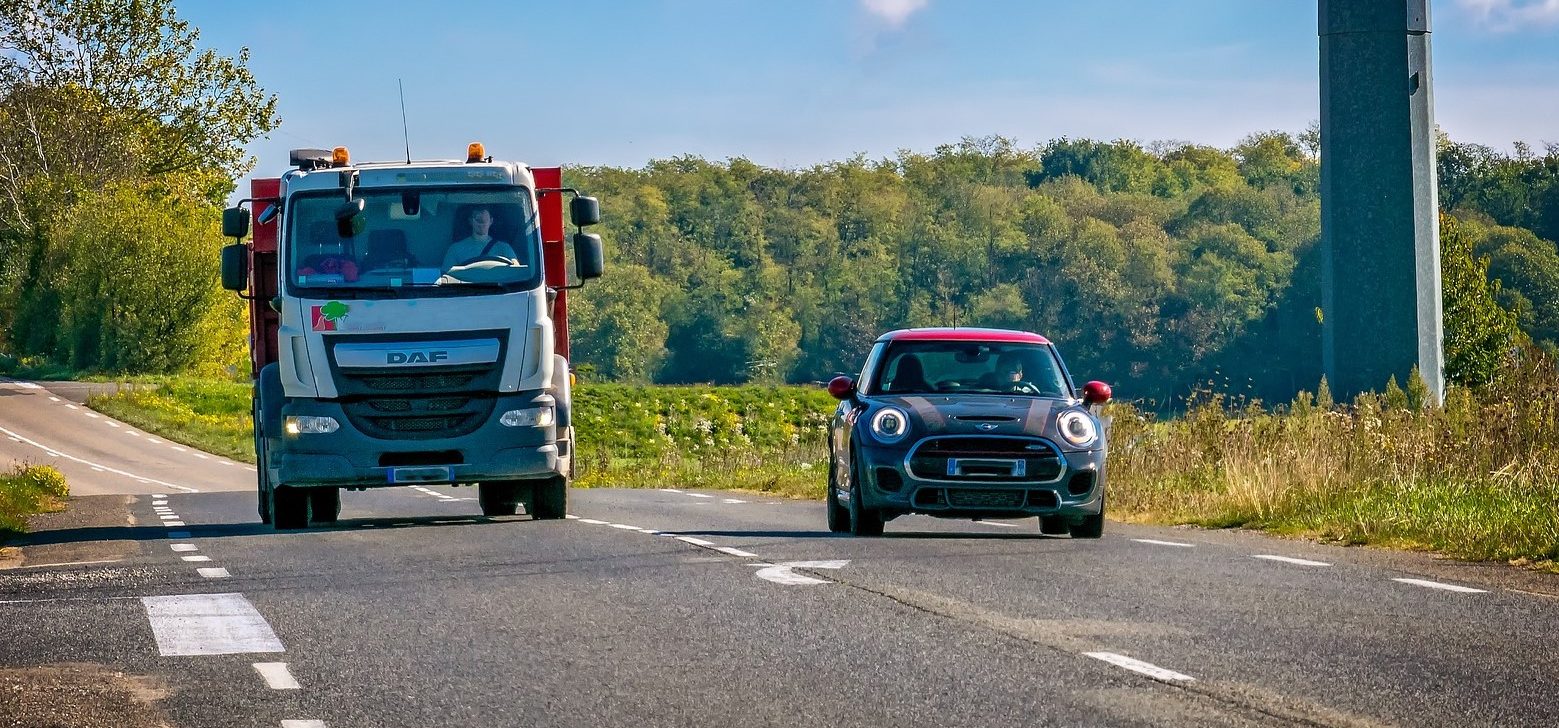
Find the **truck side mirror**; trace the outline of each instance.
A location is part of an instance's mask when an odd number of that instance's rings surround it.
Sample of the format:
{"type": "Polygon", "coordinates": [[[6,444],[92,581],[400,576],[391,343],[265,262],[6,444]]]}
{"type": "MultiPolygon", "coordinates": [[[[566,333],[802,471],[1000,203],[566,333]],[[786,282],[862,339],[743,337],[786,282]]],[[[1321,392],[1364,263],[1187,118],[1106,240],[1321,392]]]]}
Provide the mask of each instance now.
{"type": "MultiPolygon", "coordinates": [[[[221,279],[224,289],[232,291],[243,291],[246,287],[248,278],[249,246],[239,243],[223,246],[221,253],[221,279]]],[[[247,223],[247,217],[243,220],[247,223]]]]}
{"type": "Polygon", "coordinates": [[[247,209],[240,207],[232,207],[224,210],[222,220],[222,232],[225,237],[241,238],[249,233],[250,214],[247,209]]]}
{"type": "Polygon", "coordinates": [[[581,281],[601,277],[604,267],[604,252],[602,240],[599,235],[588,233],[578,233],[573,236],[574,254],[577,276],[581,281]]]}
{"type": "Polygon", "coordinates": [[[574,197],[570,202],[570,210],[571,220],[573,224],[580,227],[593,225],[601,223],[600,205],[597,198],[585,196],[574,197]]]}

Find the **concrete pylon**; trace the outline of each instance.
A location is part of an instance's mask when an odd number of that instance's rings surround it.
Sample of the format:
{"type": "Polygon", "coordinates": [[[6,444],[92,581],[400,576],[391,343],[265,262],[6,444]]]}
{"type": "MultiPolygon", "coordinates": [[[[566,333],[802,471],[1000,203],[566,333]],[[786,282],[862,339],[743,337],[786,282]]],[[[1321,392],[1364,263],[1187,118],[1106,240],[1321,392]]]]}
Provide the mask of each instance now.
{"type": "Polygon", "coordinates": [[[1431,64],[1429,0],[1319,0],[1322,233],[1322,366],[1331,387],[1340,400],[1366,390],[1381,390],[1392,375],[1405,387],[1416,364],[1431,392],[1440,397],[1444,392],[1442,310],[1431,64]]]}

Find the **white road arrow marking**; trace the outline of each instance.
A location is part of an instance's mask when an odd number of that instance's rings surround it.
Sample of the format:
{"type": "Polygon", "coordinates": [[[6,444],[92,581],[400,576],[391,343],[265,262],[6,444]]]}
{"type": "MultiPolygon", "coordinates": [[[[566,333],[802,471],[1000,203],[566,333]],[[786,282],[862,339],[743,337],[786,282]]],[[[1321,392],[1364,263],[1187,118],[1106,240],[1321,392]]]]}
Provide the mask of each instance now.
{"type": "Polygon", "coordinates": [[[755,573],[757,577],[773,582],[786,585],[804,585],[830,583],[825,580],[795,573],[791,570],[796,568],[813,569],[840,569],[848,564],[850,560],[827,560],[825,561],[799,561],[785,562],[760,569],[755,573]]]}

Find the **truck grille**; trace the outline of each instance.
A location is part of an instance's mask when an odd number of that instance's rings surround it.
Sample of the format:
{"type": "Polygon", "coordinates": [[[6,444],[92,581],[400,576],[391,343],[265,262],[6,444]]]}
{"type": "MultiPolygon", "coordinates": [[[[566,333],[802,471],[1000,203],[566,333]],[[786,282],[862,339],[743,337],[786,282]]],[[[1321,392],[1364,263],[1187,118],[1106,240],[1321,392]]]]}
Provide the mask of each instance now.
{"type": "Polygon", "coordinates": [[[349,377],[360,383],[367,389],[385,392],[420,392],[459,389],[468,385],[477,375],[462,373],[460,374],[391,374],[353,375],[349,377]]]}
{"type": "Polygon", "coordinates": [[[422,397],[418,398],[375,398],[343,402],[343,408],[348,417],[357,428],[370,436],[383,439],[431,439],[463,436],[477,430],[490,416],[494,406],[494,400],[463,397],[422,397]]]}
{"type": "Polygon", "coordinates": [[[966,436],[962,437],[934,437],[923,440],[911,453],[908,463],[911,474],[917,479],[947,482],[1032,483],[1049,483],[1060,479],[1065,466],[1059,450],[1044,439],[1024,437],[990,436],[966,436]],[[975,467],[964,469],[964,474],[951,474],[950,461],[967,459],[984,460],[1000,463],[1020,462],[1022,475],[1013,474],[1014,467],[999,468],[975,467]]]}

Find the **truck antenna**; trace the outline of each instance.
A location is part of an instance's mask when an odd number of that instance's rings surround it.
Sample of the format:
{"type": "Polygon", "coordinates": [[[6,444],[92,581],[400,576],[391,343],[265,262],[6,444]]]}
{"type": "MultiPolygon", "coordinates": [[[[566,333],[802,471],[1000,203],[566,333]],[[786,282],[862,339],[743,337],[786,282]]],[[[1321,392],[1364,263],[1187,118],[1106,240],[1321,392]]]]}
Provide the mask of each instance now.
{"type": "Polygon", "coordinates": [[[404,97],[404,87],[402,79],[398,78],[397,81],[400,94],[400,100],[403,123],[403,138],[405,139],[406,157],[408,165],[412,162],[411,154],[409,144],[409,130],[407,126],[404,97]]]}

